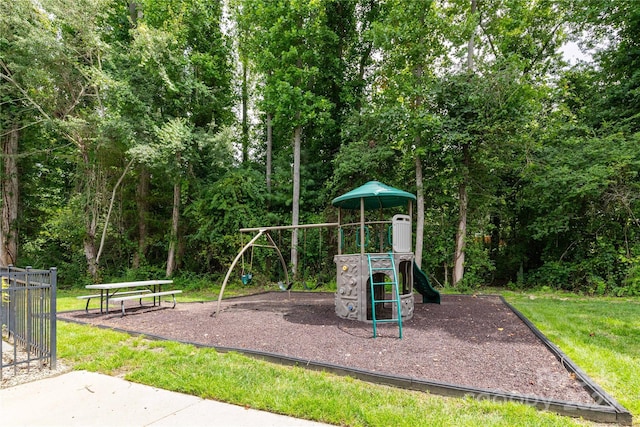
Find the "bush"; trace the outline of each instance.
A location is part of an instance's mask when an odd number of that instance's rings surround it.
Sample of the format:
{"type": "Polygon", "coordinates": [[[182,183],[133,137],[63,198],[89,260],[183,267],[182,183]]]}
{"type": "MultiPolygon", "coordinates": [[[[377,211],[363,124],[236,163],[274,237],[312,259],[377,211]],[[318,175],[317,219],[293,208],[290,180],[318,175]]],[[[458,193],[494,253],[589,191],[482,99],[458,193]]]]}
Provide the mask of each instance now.
{"type": "Polygon", "coordinates": [[[560,261],[551,261],[544,264],[539,268],[529,273],[526,278],[527,285],[531,287],[540,287],[547,286],[556,290],[571,288],[572,279],[575,273],[575,267],[573,264],[560,261]]]}
{"type": "Polygon", "coordinates": [[[640,296],[640,265],[635,265],[629,269],[627,275],[623,281],[624,287],[620,288],[615,291],[618,296],[640,296]]]}
{"type": "Polygon", "coordinates": [[[466,250],[466,260],[465,271],[463,280],[455,287],[470,290],[475,289],[485,284],[493,282],[493,274],[495,271],[495,264],[490,258],[489,253],[489,249],[480,244],[468,244],[466,250]]]}

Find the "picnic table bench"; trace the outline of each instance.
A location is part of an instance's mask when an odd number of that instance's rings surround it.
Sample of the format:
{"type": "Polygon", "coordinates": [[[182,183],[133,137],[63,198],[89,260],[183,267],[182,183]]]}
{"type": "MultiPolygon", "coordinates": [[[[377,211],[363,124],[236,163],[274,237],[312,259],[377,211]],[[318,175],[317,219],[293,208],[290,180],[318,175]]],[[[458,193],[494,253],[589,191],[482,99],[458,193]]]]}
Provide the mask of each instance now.
{"type": "Polygon", "coordinates": [[[149,298],[153,298],[153,305],[160,304],[162,296],[173,295],[173,308],[176,305],[175,294],[181,293],[181,290],[162,291],[162,285],[173,284],[173,280],[149,280],[147,281],[140,281],[111,283],[87,285],[86,288],[92,290],[99,290],[101,294],[79,296],[78,299],[87,299],[87,304],[84,310],[88,311],[88,307],[89,303],[92,298],[100,298],[100,313],[109,313],[109,303],[120,303],[123,316],[125,313],[124,301],[139,299],[141,306],[143,299],[149,298]]]}
{"type": "MultiPolygon", "coordinates": [[[[103,298],[101,294],[93,294],[91,295],[86,295],[78,296],[75,298],[80,299],[85,299],[87,300],[85,308],[85,312],[88,312],[88,308],[91,299],[103,298]]],[[[145,293],[151,293],[151,290],[147,289],[141,289],[137,290],[129,291],[124,291],[118,292],[118,295],[122,295],[129,294],[139,295],[145,293]]]]}
{"type": "Polygon", "coordinates": [[[154,306],[155,304],[156,296],[158,299],[158,303],[160,303],[160,296],[167,296],[171,295],[173,298],[173,309],[176,305],[176,300],[175,295],[182,292],[182,290],[170,290],[172,291],[153,292],[153,293],[133,295],[123,296],[121,297],[117,296],[114,298],[110,298],[110,302],[115,304],[120,303],[121,307],[122,316],[126,315],[125,314],[125,309],[124,302],[129,300],[140,299],[140,305],[142,305],[142,298],[154,298],[154,306]]]}

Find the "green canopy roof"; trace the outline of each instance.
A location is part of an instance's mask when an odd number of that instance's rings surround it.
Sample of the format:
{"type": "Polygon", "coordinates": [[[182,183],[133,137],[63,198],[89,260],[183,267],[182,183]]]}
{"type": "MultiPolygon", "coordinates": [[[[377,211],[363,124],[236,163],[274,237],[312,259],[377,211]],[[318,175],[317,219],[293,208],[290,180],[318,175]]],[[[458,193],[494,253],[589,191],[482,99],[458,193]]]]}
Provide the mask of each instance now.
{"type": "Polygon", "coordinates": [[[355,210],[360,209],[360,199],[364,199],[364,206],[365,210],[369,210],[399,206],[406,204],[408,200],[416,200],[415,195],[389,186],[377,181],[371,181],[343,195],[333,199],[332,205],[336,207],[355,210]]]}

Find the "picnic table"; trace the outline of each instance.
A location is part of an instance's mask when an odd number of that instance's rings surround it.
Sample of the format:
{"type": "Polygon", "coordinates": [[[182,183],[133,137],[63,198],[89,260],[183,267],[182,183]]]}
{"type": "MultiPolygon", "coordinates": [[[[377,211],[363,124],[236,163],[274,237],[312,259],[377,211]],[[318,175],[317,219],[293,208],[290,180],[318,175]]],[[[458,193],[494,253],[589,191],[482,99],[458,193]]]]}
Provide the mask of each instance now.
{"type": "Polygon", "coordinates": [[[78,296],[77,299],[87,299],[85,311],[88,311],[89,303],[91,299],[100,299],[100,313],[109,313],[109,303],[120,303],[123,317],[125,313],[124,302],[130,300],[139,299],[142,305],[142,299],[149,298],[153,298],[153,305],[160,304],[160,297],[170,295],[173,297],[174,308],[176,303],[175,294],[183,292],[179,290],[162,291],[162,286],[172,284],[173,280],[149,280],[145,281],[138,281],[85,285],[86,289],[95,290],[99,290],[100,294],[78,296]]]}

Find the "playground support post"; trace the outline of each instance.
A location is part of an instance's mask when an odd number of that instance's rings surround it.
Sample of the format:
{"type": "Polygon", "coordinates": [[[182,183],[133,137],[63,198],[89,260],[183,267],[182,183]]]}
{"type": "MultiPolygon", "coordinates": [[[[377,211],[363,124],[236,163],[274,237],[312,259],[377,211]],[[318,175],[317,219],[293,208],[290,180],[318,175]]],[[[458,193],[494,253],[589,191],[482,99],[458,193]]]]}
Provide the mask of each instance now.
{"type": "Polygon", "coordinates": [[[360,248],[361,256],[364,256],[365,250],[365,217],[364,198],[361,198],[360,201],[360,248]]]}
{"type": "Polygon", "coordinates": [[[342,242],[340,237],[341,235],[341,226],[339,225],[341,222],[341,208],[339,208],[338,211],[338,225],[339,229],[338,234],[338,255],[341,255],[342,253],[342,242]]]}

